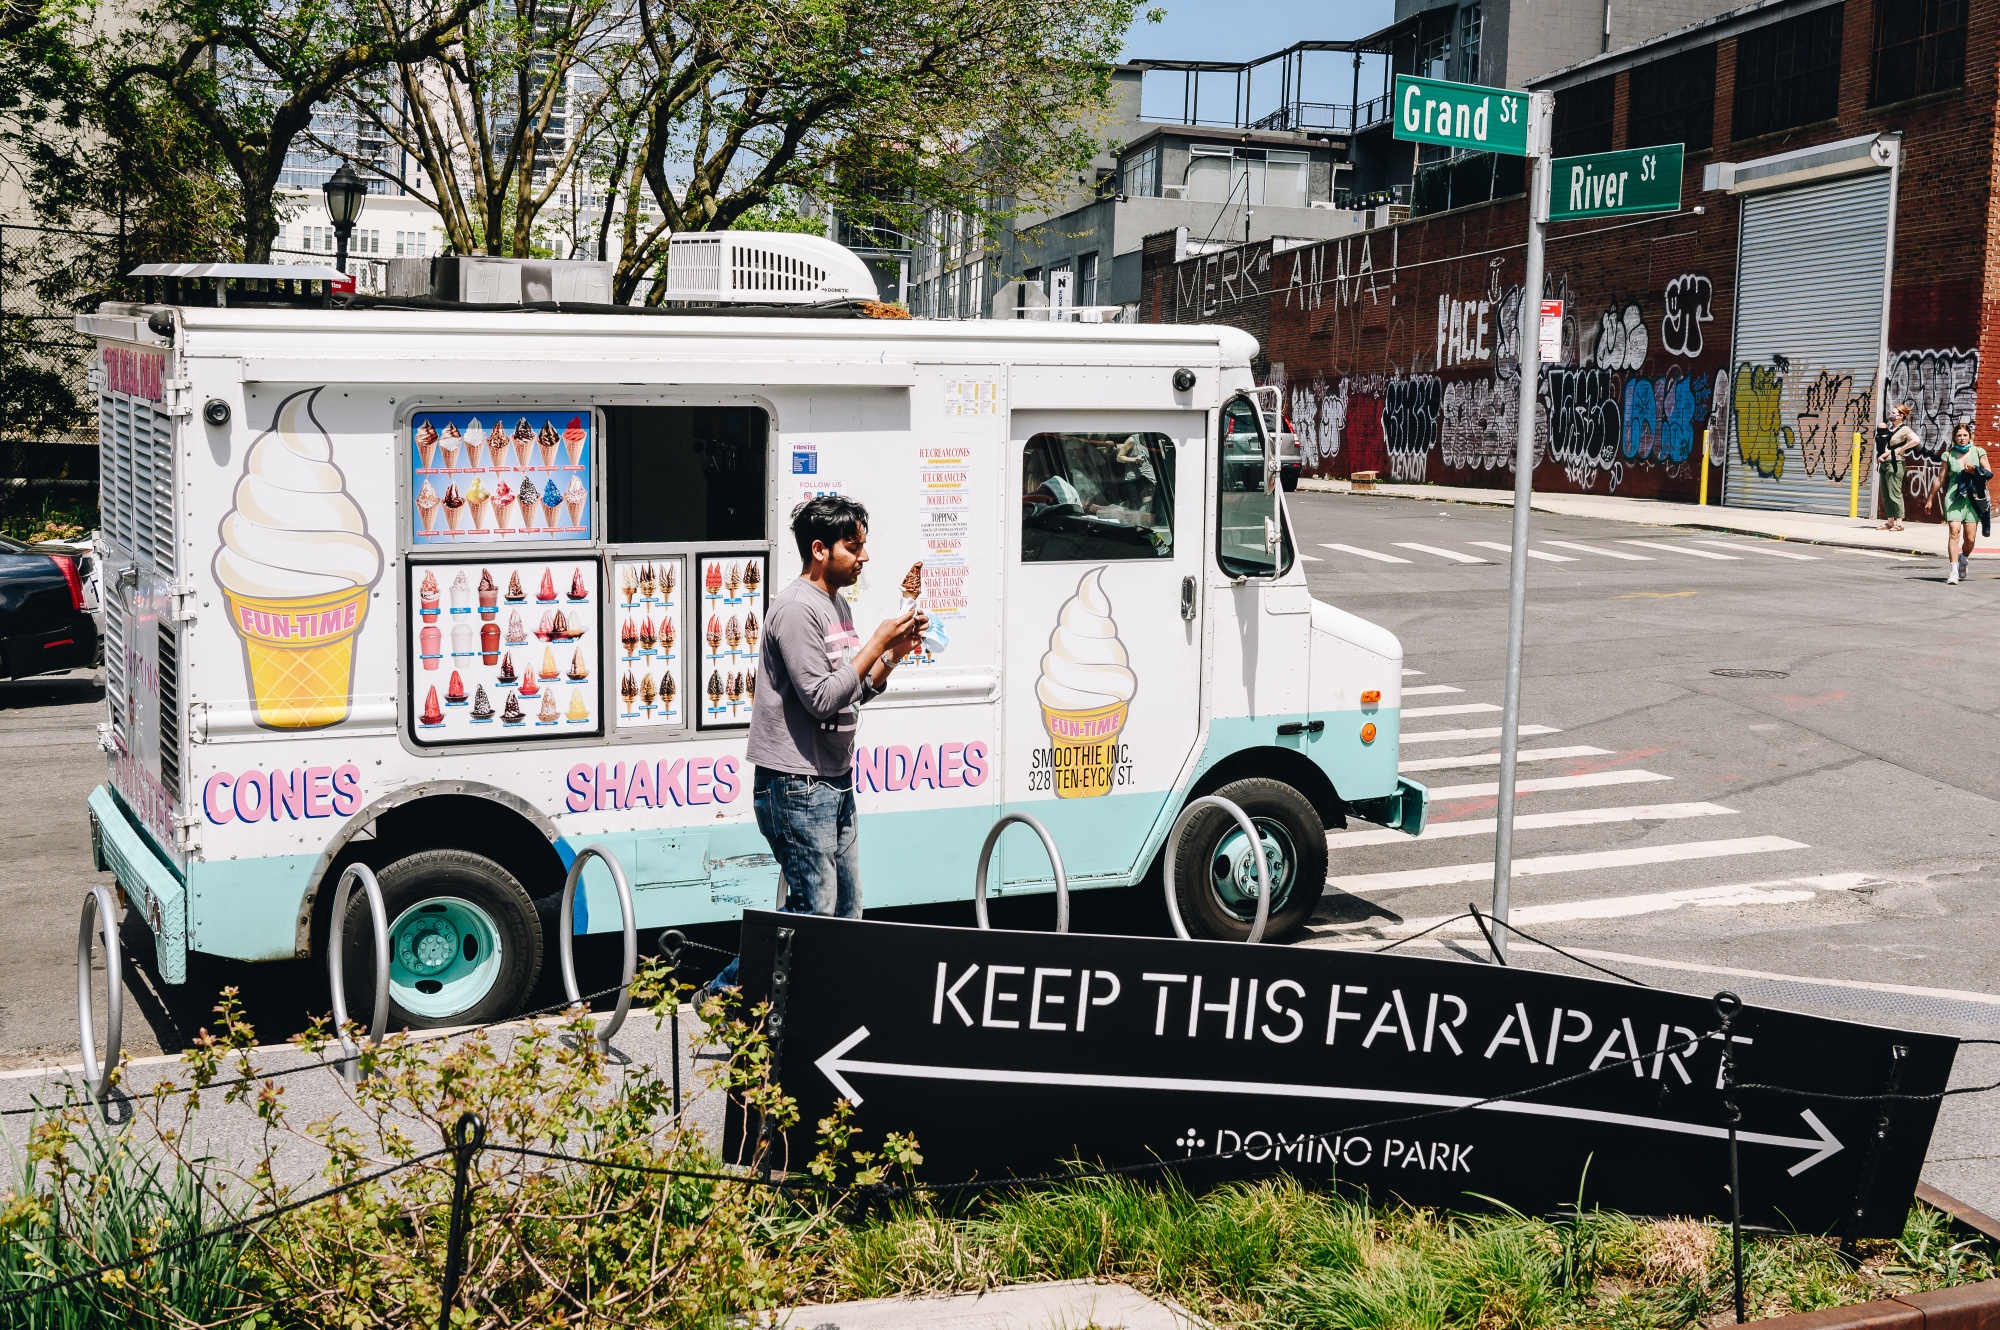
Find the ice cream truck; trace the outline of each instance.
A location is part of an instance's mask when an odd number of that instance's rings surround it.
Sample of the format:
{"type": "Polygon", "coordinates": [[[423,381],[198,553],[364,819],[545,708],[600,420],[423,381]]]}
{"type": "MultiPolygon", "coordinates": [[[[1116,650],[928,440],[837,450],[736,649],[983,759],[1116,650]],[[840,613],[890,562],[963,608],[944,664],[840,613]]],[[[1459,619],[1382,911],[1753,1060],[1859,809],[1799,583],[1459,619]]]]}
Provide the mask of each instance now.
{"type": "MultiPolygon", "coordinates": [[[[1136,885],[1159,873],[1169,831],[1190,799],[1221,792],[1254,820],[1257,846],[1225,812],[1189,819],[1174,860],[1180,913],[1198,936],[1244,937],[1255,914],[1258,854],[1270,873],[1269,937],[1301,930],[1323,892],[1327,830],[1354,816],[1414,833],[1423,825],[1424,790],[1397,775],[1402,649],[1393,634],[1309,595],[1251,368],[1255,339],[1229,327],[912,320],[846,297],[854,256],[814,236],[711,236],[708,298],[650,310],[544,302],[500,306],[322,296],[283,269],[175,268],[145,303],[108,304],[78,323],[97,343],[109,780],[88,800],[98,858],[154,936],[160,979],[185,983],[189,953],[257,961],[323,954],[336,882],[357,861],[378,875],[390,931],[392,1022],[420,1028],[490,1019],[520,1009],[557,934],[552,902],[581,849],[601,845],[623,869],[640,929],[725,921],[779,897],[778,869],[755,825],[745,751],[767,601],[799,569],[788,517],[804,498],[839,491],[867,505],[872,562],[851,595],[863,631],[894,611],[909,579],[934,631],[863,712],[854,765],[865,899],[870,909],[971,898],[981,844],[1004,813],[1029,812],[1054,838],[1071,890],[1136,885]]],[[[1036,837],[1016,830],[998,846],[992,894],[1051,891],[1054,874],[1036,837]]],[[[578,932],[620,931],[623,909],[608,872],[590,862],[572,908],[578,932]]],[[[357,891],[345,935],[369,932],[357,891]]]]}

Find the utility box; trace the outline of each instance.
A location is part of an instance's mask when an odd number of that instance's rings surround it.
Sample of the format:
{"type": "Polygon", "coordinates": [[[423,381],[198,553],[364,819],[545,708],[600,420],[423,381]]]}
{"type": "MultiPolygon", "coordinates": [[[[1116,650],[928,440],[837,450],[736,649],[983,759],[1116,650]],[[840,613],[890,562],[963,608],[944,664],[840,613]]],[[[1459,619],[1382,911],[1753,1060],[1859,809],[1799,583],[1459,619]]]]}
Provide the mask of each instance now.
{"type": "Polygon", "coordinates": [[[583,304],[613,304],[613,285],[614,265],[608,262],[536,259],[523,261],[522,272],[523,299],[529,303],[549,302],[583,304]]]}

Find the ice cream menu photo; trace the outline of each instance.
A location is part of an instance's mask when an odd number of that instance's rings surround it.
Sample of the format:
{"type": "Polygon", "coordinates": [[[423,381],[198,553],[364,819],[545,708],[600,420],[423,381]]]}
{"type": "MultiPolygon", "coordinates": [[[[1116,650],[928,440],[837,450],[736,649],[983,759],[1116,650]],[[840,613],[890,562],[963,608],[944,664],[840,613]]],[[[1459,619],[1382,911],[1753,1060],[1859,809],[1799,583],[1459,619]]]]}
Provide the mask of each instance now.
{"type": "Polygon", "coordinates": [[[700,640],[689,645],[689,655],[698,663],[688,682],[699,692],[688,704],[696,709],[700,729],[748,726],[755,703],[757,665],[760,655],[766,604],[766,561],[762,555],[727,554],[702,556],[698,562],[698,584],[688,592],[696,608],[690,622],[700,626],[700,640]]]}
{"type": "Polygon", "coordinates": [[[600,734],[603,730],[597,675],[600,588],[598,563],[590,560],[508,559],[413,564],[409,569],[411,615],[409,718],[415,740],[426,745],[600,734]]]}
{"type": "Polygon", "coordinates": [[[595,417],[588,406],[549,409],[492,408],[483,410],[418,411],[409,419],[409,440],[412,541],[417,546],[551,540],[588,540],[591,535],[591,472],[595,417]]]}
{"type": "Polygon", "coordinates": [[[681,636],[681,612],[685,590],[685,560],[676,556],[618,560],[614,566],[613,622],[617,629],[617,726],[620,731],[637,728],[675,728],[685,725],[684,664],[687,653],[681,636]]]}

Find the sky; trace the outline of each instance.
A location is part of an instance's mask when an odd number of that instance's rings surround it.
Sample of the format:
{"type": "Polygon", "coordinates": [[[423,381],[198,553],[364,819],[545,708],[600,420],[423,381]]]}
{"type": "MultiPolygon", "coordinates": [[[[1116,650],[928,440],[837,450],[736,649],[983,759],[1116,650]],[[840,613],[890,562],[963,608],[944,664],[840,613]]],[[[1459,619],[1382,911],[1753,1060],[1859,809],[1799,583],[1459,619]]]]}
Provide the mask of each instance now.
{"type": "Polygon", "coordinates": [[[1136,23],[1127,39],[1124,54],[1127,59],[1158,58],[1241,60],[1264,55],[1305,39],[1342,39],[1366,35],[1388,25],[1393,20],[1394,0],[1163,0],[1166,18],[1159,24],[1136,23]]]}

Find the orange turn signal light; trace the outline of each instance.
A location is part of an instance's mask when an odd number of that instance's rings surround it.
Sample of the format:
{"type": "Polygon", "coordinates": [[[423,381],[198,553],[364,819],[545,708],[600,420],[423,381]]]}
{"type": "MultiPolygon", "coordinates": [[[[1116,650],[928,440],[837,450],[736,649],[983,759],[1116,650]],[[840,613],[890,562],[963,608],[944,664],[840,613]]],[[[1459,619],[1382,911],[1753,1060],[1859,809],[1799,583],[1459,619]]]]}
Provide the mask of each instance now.
{"type": "Polygon", "coordinates": [[[1360,692],[1360,698],[1362,705],[1372,705],[1379,704],[1381,700],[1381,690],[1371,689],[1360,692]]]}
{"type": "Polygon", "coordinates": [[[1372,723],[1365,723],[1362,727],[1360,733],[1361,740],[1365,744],[1372,744],[1376,737],[1376,726],[1372,723]]]}

